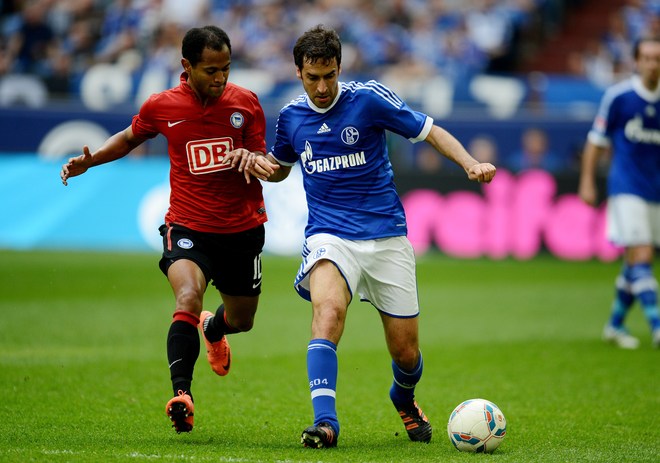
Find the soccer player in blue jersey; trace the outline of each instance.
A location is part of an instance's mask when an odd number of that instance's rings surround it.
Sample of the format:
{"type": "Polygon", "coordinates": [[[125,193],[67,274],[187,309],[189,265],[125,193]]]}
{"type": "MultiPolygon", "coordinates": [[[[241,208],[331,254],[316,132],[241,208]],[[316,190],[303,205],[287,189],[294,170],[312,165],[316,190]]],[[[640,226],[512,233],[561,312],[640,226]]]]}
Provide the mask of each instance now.
{"type": "Polygon", "coordinates": [[[660,37],[639,39],[633,47],[637,73],[629,78],[609,88],[604,95],[584,149],[579,190],[580,197],[589,204],[596,205],[598,196],[595,180],[599,158],[607,152],[612,153],[607,182],[607,237],[614,243],[624,247],[623,264],[615,283],[615,295],[610,318],[603,331],[603,339],[622,348],[633,349],[639,347],[639,340],[628,333],[624,326],[625,317],[636,298],[640,303],[651,329],[653,347],[660,348],[660,316],[658,308],[658,284],[653,272],[654,250],[660,243],[660,37]]]}
{"type": "Polygon", "coordinates": [[[285,106],[279,114],[275,143],[268,157],[273,164],[267,169],[259,165],[250,170],[250,159],[241,159],[242,167],[261,180],[280,181],[286,177],[295,163],[300,163],[309,211],[300,270],[295,280],[295,287],[299,294],[312,302],[312,334],[307,353],[308,378],[314,412],[314,424],[302,432],[302,444],[314,448],[335,447],[340,431],[335,402],[338,369],[337,346],[341,338],[349,304],[356,297],[373,305],[381,317],[387,346],[392,359],[393,382],[390,391],[390,397],[403,422],[411,441],[429,442],[432,434],[431,425],[415,400],[415,387],[422,375],[423,363],[418,340],[418,305],[414,252],[407,238],[406,218],[393,181],[393,173],[386,144],[386,131],[390,131],[416,142],[425,141],[464,169],[469,179],[489,183],[497,172],[493,164],[476,162],[452,135],[434,124],[431,118],[410,108],[389,89],[378,82],[340,82],[341,64],[341,45],[337,32],[318,26],[300,36],[293,50],[297,76],[302,82],[305,93],[285,106]]]}

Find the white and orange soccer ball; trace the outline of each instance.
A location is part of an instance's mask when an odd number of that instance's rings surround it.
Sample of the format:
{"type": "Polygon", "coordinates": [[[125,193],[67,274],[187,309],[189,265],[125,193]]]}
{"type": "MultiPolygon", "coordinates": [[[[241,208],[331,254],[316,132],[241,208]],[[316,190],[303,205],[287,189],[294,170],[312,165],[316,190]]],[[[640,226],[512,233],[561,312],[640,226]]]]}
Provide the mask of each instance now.
{"type": "Polygon", "coordinates": [[[450,441],[459,451],[469,452],[490,453],[496,450],[506,435],[506,419],[498,406],[488,400],[476,398],[464,401],[453,410],[449,418],[447,428],[450,441]]]}

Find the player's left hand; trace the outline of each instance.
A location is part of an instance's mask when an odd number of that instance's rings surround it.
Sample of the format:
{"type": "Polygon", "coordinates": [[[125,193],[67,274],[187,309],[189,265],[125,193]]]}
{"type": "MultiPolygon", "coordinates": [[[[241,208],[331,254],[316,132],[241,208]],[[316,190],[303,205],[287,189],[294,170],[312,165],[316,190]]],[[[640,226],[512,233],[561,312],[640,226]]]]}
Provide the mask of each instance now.
{"type": "Polygon", "coordinates": [[[468,178],[473,181],[477,181],[481,183],[490,183],[494,177],[496,173],[496,169],[494,165],[490,163],[479,163],[472,166],[468,169],[468,178]]]}

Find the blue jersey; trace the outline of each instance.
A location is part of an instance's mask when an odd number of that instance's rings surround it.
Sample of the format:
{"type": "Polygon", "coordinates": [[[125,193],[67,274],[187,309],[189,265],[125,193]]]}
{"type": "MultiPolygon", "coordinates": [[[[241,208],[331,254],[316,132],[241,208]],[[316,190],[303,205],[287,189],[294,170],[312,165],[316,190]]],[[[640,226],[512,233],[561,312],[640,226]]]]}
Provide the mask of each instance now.
{"type": "Polygon", "coordinates": [[[604,95],[596,118],[589,134],[589,141],[598,146],[612,146],[612,157],[608,178],[608,195],[623,194],[632,194],[653,202],[660,202],[660,88],[653,92],[644,87],[639,76],[636,75],[609,88],[604,95]]]}
{"type": "Polygon", "coordinates": [[[426,115],[412,110],[388,88],[375,81],[339,83],[338,96],[329,108],[318,108],[304,94],[292,101],[280,111],[277,123],[276,140],[270,153],[283,165],[292,165],[300,161],[309,212],[305,236],[326,232],[345,239],[360,240],[406,235],[407,229],[404,211],[396,190],[386,144],[386,130],[396,133],[415,142],[426,139],[434,121],[426,115]]]}

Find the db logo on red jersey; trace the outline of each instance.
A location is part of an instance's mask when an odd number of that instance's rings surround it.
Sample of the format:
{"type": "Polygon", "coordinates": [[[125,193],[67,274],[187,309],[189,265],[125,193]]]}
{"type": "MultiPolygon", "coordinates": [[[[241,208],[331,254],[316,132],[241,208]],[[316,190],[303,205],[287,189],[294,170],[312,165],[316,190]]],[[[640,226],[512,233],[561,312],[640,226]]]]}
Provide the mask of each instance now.
{"type": "Polygon", "coordinates": [[[233,149],[232,139],[228,137],[191,141],[186,144],[186,148],[190,172],[193,174],[204,174],[223,170],[230,169],[231,165],[223,165],[222,161],[227,153],[233,149]]]}

